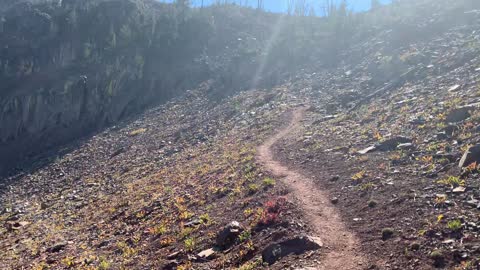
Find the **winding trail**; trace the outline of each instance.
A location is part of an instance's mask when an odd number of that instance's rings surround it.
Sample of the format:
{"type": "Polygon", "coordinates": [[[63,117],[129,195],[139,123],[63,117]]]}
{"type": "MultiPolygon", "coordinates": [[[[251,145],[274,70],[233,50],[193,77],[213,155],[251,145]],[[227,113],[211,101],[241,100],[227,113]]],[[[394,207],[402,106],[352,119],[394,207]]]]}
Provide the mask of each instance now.
{"type": "Polygon", "coordinates": [[[268,170],[272,172],[275,176],[280,177],[290,188],[293,194],[299,201],[305,216],[307,220],[314,229],[315,236],[320,237],[324,243],[325,253],[325,257],[317,268],[327,270],[336,269],[349,270],[366,268],[366,260],[360,251],[359,241],[353,233],[349,231],[335,208],[330,202],[328,193],[315,187],[314,182],[297,171],[290,169],[274,158],[274,154],[272,147],[276,142],[289,135],[289,133],[301,127],[301,122],[307,109],[305,106],[292,111],[292,116],[289,124],[281,129],[274,135],[265,141],[257,150],[257,160],[268,170]]]}

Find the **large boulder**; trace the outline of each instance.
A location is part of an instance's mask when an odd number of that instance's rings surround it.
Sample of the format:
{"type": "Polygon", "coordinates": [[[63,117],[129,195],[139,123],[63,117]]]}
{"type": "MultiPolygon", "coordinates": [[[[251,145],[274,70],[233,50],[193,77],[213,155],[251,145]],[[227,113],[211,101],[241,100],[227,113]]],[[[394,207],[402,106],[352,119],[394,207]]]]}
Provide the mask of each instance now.
{"type": "Polygon", "coordinates": [[[300,236],[267,246],[262,252],[262,257],[263,261],[271,265],[280,259],[288,255],[293,254],[299,255],[307,251],[320,249],[323,245],[320,239],[316,237],[306,236],[300,236]]]}
{"type": "Polygon", "coordinates": [[[447,114],[446,119],[445,121],[448,123],[455,123],[463,121],[471,116],[470,111],[473,108],[470,106],[466,106],[464,107],[460,107],[452,110],[447,114]]]}
{"type": "Polygon", "coordinates": [[[462,168],[467,166],[474,162],[480,163],[480,145],[477,144],[468,148],[463,155],[459,163],[459,167],[462,168]]]}

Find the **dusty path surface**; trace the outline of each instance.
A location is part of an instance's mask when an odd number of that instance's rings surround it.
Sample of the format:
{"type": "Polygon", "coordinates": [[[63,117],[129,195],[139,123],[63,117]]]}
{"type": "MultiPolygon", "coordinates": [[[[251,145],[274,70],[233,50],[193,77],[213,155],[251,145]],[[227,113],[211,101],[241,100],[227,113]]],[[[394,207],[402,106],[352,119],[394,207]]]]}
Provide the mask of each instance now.
{"type": "Polygon", "coordinates": [[[328,194],[314,186],[313,181],[295,170],[290,169],[286,166],[275,160],[272,146],[281,139],[289,135],[290,132],[300,127],[302,120],[307,109],[305,106],[294,110],[289,124],[284,127],[271,137],[258,148],[257,155],[257,159],[266,169],[271,171],[275,176],[280,177],[291,189],[293,194],[299,201],[303,209],[306,219],[314,229],[316,236],[321,238],[323,242],[326,255],[324,259],[316,269],[341,269],[345,270],[356,269],[362,269],[366,267],[366,261],[360,250],[359,241],[353,233],[349,231],[346,226],[342,221],[334,206],[330,202],[328,194]]]}

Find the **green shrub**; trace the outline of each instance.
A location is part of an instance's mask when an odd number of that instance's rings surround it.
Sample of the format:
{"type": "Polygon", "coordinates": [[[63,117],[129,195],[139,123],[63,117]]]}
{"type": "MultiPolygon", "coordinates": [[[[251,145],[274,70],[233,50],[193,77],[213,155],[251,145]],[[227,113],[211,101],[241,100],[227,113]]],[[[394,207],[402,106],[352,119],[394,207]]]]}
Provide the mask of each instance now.
{"type": "Polygon", "coordinates": [[[266,187],[273,187],[276,183],[277,182],[273,179],[269,177],[266,177],[263,181],[263,185],[266,187]]]}
{"type": "Polygon", "coordinates": [[[248,193],[251,194],[252,194],[256,193],[259,189],[258,185],[254,184],[249,184],[248,187],[248,193]]]}
{"type": "Polygon", "coordinates": [[[191,252],[195,248],[196,242],[194,238],[188,238],[184,240],[185,249],[186,251],[190,251],[191,252]]]}
{"type": "Polygon", "coordinates": [[[452,220],[447,223],[447,228],[453,231],[458,231],[462,228],[462,224],[460,220],[452,220]]]}
{"type": "Polygon", "coordinates": [[[239,236],[239,238],[240,242],[244,242],[249,239],[251,238],[251,232],[248,230],[246,230],[242,232],[239,236]]]}

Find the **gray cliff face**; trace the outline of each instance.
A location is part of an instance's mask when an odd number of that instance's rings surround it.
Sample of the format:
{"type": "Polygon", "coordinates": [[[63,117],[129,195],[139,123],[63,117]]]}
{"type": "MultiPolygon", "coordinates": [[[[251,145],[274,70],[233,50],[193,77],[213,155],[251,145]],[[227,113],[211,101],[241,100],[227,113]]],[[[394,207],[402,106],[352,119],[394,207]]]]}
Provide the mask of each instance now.
{"type": "MultiPolygon", "coordinates": [[[[36,4],[26,2],[6,3],[0,16],[0,88],[0,163],[5,167],[17,157],[61,144],[88,132],[116,121],[154,103],[163,101],[206,79],[208,72],[202,71],[203,64],[191,61],[199,53],[194,49],[181,45],[172,28],[179,26],[171,23],[171,6],[132,1],[70,1],[36,4]],[[166,52],[175,45],[179,56],[166,52]]],[[[198,37],[198,46],[209,37],[198,37]]]]}

